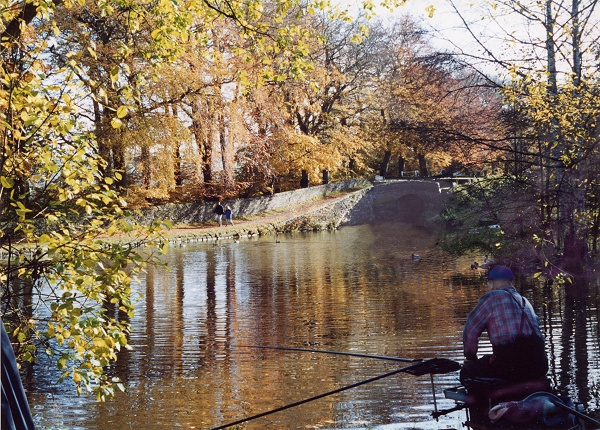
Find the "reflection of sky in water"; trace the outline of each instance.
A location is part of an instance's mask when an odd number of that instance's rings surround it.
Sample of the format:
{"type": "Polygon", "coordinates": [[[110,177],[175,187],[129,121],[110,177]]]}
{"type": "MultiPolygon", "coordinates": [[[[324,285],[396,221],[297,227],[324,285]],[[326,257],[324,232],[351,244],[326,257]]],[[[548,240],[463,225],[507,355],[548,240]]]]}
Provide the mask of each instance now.
{"type": "MultiPolygon", "coordinates": [[[[483,292],[486,284],[468,268],[473,258],[453,259],[436,248],[431,235],[417,228],[386,224],[376,227],[347,227],[338,231],[202,244],[173,249],[167,257],[172,270],[151,269],[136,288],[140,292],[130,340],[135,350],[123,353],[110,372],[121,377],[130,388],[111,402],[99,405],[89,398],[75,396],[69,387],[54,387],[49,383],[56,375],[47,365],[36,369],[35,381],[29,385],[35,418],[40,427],[79,429],[126,429],[207,428],[231,422],[394,370],[406,364],[371,359],[300,352],[247,349],[243,345],[280,345],[411,358],[444,357],[462,361],[461,333],[466,316],[483,292]],[[416,263],[410,258],[413,252],[422,258],[416,263]]],[[[460,428],[466,417],[463,410],[432,420],[433,400],[429,378],[400,374],[243,424],[248,429],[328,428],[423,429],[460,428]]],[[[588,399],[593,396],[583,388],[598,380],[598,327],[596,287],[591,299],[570,299],[538,289],[524,291],[542,318],[553,361],[552,382],[588,399]]],[[[455,402],[443,398],[442,388],[458,385],[458,373],[435,376],[438,409],[452,408],[455,402]]]]}

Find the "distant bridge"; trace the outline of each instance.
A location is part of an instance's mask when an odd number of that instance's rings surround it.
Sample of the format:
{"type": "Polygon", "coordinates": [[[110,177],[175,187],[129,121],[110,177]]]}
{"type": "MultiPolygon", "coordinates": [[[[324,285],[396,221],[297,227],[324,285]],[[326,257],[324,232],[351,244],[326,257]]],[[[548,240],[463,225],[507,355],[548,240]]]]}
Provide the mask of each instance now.
{"type": "Polygon", "coordinates": [[[410,224],[418,226],[429,226],[436,222],[450,193],[450,189],[457,181],[452,179],[444,180],[413,180],[388,180],[376,182],[369,192],[356,204],[348,216],[348,220],[344,225],[378,224],[388,222],[397,222],[410,224]]]}

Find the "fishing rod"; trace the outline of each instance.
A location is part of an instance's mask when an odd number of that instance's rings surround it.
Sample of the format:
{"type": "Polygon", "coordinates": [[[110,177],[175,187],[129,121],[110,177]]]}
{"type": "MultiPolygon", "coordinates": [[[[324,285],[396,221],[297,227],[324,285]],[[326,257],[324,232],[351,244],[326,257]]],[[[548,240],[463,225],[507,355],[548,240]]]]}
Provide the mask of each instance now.
{"type": "Polygon", "coordinates": [[[359,357],[402,362],[410,363],[414,363],[422,361],[422,359],[414,359],[386,356],[372,355],[368,354],[333,351],[300,348],[292,347],[270,346],[240,345],[236,347],[242,348],[263,349],[269,349],[287,351],[293,351],[306,352],[327,354],[334,355],[339,355],[359,357]]]}
{"type": "Polygon", "coordinates": [[[587,422],[595,425],[597,429],[600,428],[600,422],[579,411],[568,406],[563,403],[558,401],[554,401],[553,404],[567,411],[581,419],[587,421],[587,422]]]}
{"type": "Polygon", "coordinates": [[[396,370],[349,385],[308,398],[289,404],[258,414],[233,422],[212,428],[211,430],[220,430],[252,420],[259,418],[309,402],[353,388],[362,385],[397,374],[401,372],[405,372],[407,368],[396,369],[396,370]]]}

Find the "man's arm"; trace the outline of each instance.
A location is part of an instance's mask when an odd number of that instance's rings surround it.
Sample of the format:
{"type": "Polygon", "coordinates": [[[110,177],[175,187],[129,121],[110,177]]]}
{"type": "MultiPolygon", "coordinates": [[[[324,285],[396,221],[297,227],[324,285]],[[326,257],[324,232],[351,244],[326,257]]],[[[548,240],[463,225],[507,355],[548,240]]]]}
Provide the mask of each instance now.
{"type": "Polygon", "coordinates": [[[484,295],[468,316],[463,333],[463,340],[464,354],[467,360],[477,360],[478,343],[479,337],[486,328],[486,324],[490,309],[490,301],[488,296],[484,295]]]}

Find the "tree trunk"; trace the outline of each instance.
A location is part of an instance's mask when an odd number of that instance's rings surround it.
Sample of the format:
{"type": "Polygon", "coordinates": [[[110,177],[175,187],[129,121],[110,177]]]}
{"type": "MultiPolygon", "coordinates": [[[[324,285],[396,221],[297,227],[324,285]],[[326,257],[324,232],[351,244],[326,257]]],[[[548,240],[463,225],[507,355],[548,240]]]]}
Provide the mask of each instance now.
{"type": "Polygon", "coordinates": [[[403,172],[405,168],[405,161],[407,161],[403,158],[405,157],[399,156],[398,161],[399,176],[401,177],[403,172]]]}
{"type": "MultiPolygon", "coordinates": [[[[580,90],[582,71],[581,42],[580,13],[580,0],[572,0],[571,16],[573,63],[572,67],[574,83],[574,98],[580,101],[581,97],[580,90]]],[[[582,214],[587,213],[586,194],[586,190],[589,185],[586,180],[586,177],[589,172],[586,168],[581,168],[574,171],[570,179],[570,188],[574,191],[572,195],[575,201],[573,211],[582,214]]],[[[585,147],[586,145],[582,136],[576,137],[581,148],[585,147]]],[[[581,233],[582,226],[578,224],[576,233],[581,233]]],[[[584,158],[583,151],[579,150],[579,157],[584,158]]]]}
{"type": "Polygon", "coordinates": [[[114,188],[126,188],[128,184],[125,148],[122,140],[114,136],[121,131],[113,129],[110,123],[112,118],[110,113],[108,113],[106,109],[103,111],[100,104],[93,100],[95,136],[97,136],[98,154],[105,162],[105,166],[100,169],[103,176],[111,176],[115,170],[121,174],[121,179],[114,182],[114,188]],[[114,140],[119,143],[111,144],[109,140],[114,140]]]}
{"type": "Polygon", "coordinates": [[[424,154],[419,153],[417,154],[419,165],[419,175],[422,177],[427,177],[430,175],[429,174],[426,163],[426,159],[424,154]]]}
{"type": "Polygon", "coordinates": [[[150,189],[152,182],[152,173],[151,164],[150,151],[147,145],[143,145],[141,149],[142,177],[142,184],[145,189],[150,189]]]}
{"type": "Polygon", "coordinates": [[[228,139],[228,123],[226,115],[225,108],[221,106],[221,113],[218,115],[219,119],[218,123],[219,131],[219,141],[221,153],[222,167],[223,167],[225,183],[229,185],[233,183],[234,169],[233,149],[231,146],[231,139],[228,139]]]}
{"type": "Polygon", "coordinates": [[[572,0],[571,16],[572,38],[573,63],[572,68],[574,80],[574,84],[576,88],[580,85],[581,79],[582,69],[581,46],[581,32],[579,20],[579,13],[580,0],[572,0]]]}
{"type": "MultiPolygon", "coordinates": [[[[565,236],[564,224],[570,224],[568,210],[565,212],[566,205],[561,201],[564,167],[561,161],[557,161],[555,166],[546,168],[548,169],[546,176],[549,182],[548,186],[555,189],[554,200],[549,206],[556,208],[557,218],[555,224],[557,232],[556,243],[560,248],[564,242],[565,236]]],[[[546,0],[546,15],[545,20],[546,42],[546,50],[549,88],[548,93],[551,103],[558,93],[556,59],[556,44],[554,39],[555,35],[555,19],[553,15],[553,0],[546,0]]],[[[546,139],[546,147],[553,147],[552,154],[555,159],[560,159],[564,147],[561,141],[561,136],[557,119],[553,116],[550,122],[550,129],[546,139]]],[[[547,218],[552,219],[551,215],[547,218]]]]}
{"type": "Polygon", "coordinates": [[[211,132],[203,127],[203,120],[206,113],[210,111],[209,106],[204,106],[201,100],[196,100],[192,106],[192,123],[191,127],[192,133],[196,141],[201,158],[200,172],[202,176],[204,183],[208,183],[212,182],[213,175],[212,168],[212,145],[211,132]]]}
{"type": "Polygon", "coordinates": [[[385,150],[384,155],[380,168],[379,175],[385,177],[387,174],[389,162],[392,154],[390,150],[385,150]]]}
{"type": "Polygon", "coordinates": [[[174,175],[175,185],[177,186],[181,186],[183,185],[182,162],[181,150],[179,145],[177,145],[175,149],[175,151],[174,158],[175,156],[174,164],[175,162],[174,169],[174,175]]]}
{"type": "MultiPolygon", "coordinates": [[[[174,165],[173,167],[174,177],[174,181],[176,186],[183,186],[182,166],[182,162],[181,145],[177,142],[174,149],[173,160],[174,165]]],[[[174,119],[178,117],[178,108],[176,104],[170,104],[171,111],[171,115],[174,119]]]]}
{"type": "Polygon", "coordinates": [[[554,0],[546,0],[546,21],[545,23],[546,35],[547,65],[549,77],[548,78],[550,86],[550,91],[552,95],[556,95],[558,91],[557,86],[556,52],[556,48],[554,38],[555,34],[554,29],[555,20],[553,16],[552,1],[554,0]]]}
{"type": "Polygon", "coordinates": [[[595,212],[593,219],[593,223],[591,229],[591,239],[590,237],[592,253],[596,254],[598,250],[598,241],[600,230],[600,198],[596,197],[595,212]]]}
{"type": "Polygon", "coordinates": [[[206,138],[202,143],[203,144],[202,151],[202,167],[201,165],[203,179],[204,183],[208,183],[212,182],[213,178],[212,163],[212,142],[210,138],[206,138]]]}
{"type": "Polygon", "coordinates": [[[577,236],[576,231],[570,231],[565,238],[564,245],[563,268],[570,273],[580,273],[585,265],[585,257],[587,250],[587,246],[583,238],[577,236]]]}
{"type": "Polygon", "coordinates": [[[348,170],[350,171],[351,177],[353,177],[355,176],[355,172],[354,170],[356,165],[356,161],[354,158],[350,158],[348,165],[348,170]]]}
{"type": "Polygon", "coordinates": [[[126,159],[125,150],[122,144],[117,146],[117,147],[112,149],[113,166],[114,170],[120,172],[121,176],[120,180],[115,181],[117,188],[126,189],[129,183],[128,178],[126,164],[126,159]]]}
{"type": "Polygon", "coordinates": [[[309,175],[307,170],[302,170],[301,175],[302,175],[301,178],[300,184],[301,188],[308,188],[309,186],[309,175]]]}
{"type": "Polygon", "coordinates": [[[108,176],[111,169],[110,149],[103,138],[104,133],[102,133],[103,125],[103,118],[101,112],[100,106],[98,102],[94,96],[93,101],[94,120],[95,134],[97,137],[98,153],[99,157],[103,159],[107,163],[101,166],[100,171],[103,176],[108,176]]]}

